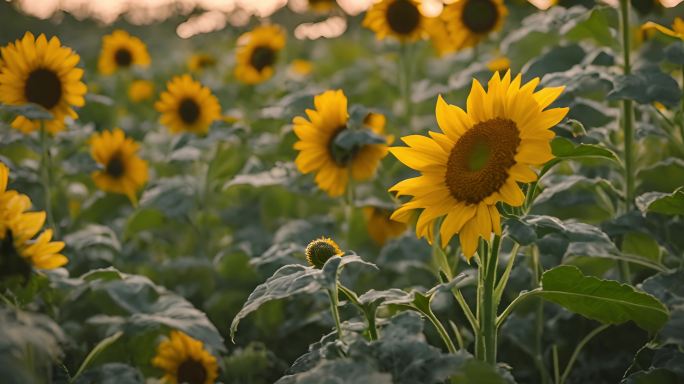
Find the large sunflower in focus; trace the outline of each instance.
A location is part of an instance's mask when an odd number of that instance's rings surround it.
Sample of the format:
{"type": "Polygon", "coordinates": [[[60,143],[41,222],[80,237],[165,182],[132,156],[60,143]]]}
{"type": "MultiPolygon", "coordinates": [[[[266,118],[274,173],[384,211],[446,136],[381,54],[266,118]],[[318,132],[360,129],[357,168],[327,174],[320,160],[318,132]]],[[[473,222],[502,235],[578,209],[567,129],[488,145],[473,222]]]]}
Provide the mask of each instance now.
{"type": "Polygon", "coordinates": [[[137,191],[148,181],[148,167],[146,162],[136,155],[140,146],[131,138],[126,138],[124,133],[120,128],[113,131],[106,131],[94,134],[90,139],[91,155],[102,169],[92,173],[92,178],[98,188],[108,192],[126,195],[134,204],[137,200],[137,191]]]}
{"type": "MultiPolygon", "coordinates": [[[[37,104],[48,110],[53,115],[53,119],[44,122],[46,130],[52,133],[56,133],[64,129],[64,117],[75,118],[79,115],[71,108],[85,105],[84,96],[87,90],[85,84],[81,80],[84,71],[76,66],[81,58],[69,48],[61,45],[58,37],[53,37],[49,40],[42,34],[36,38],[28,31],[23,38],[0,49],[3,64],[0,68],[0,102],[12,105],[19,105],[29,103],[37,104]]],[[[22,116],[18,116],[12,123],[13,127],[25,133],[29,133],[39,129],[42,122],[30,120],[22,116]]]]}
{"type": "Polygon", "coordinates": [[[279,52],[284,48],[286,39],[284,31],[278,25],[263,25],[241,35],[237,41],[236,56],[236,66],[234,72],[235,77],[241,82],[247,84],[257,84],[267,80],[273,76],[279,52]]]}
{"type": "Polygon", "coordinates": [[[171,331],[169,339],[159,343],[157,354],[152,360],[152,364],[165,372],[163,379],[165,383],[176,384],[210,384],[214,383],[218,375],[218,365],[215,357],[204,349],[203,343],[179,331],[171,331]]]}
{"type": "Polygon", "coordinates": [[[503,0],[460,0],[445,6],[439,18],[445,23],[449,41],[455,51],[468,47],[474,46],[491,33],[500,30],[507,15],[508,11],[504,4],[503,0]]]}
{"type": "Polygon", "coordinates": [[[429,132],[430,137],[412,135],[401,138],[409,147],[394,147],[389,150],[402,162],[420,172],[421,176],[401,181],[389,190],[398,194],[414,196],[393,213],[392,219],[408,223],[413,209],[422,209],[416,227],[417,236],[434,241],[433,224],[439,217],[444,217],[440,227],[441,246],[445,247],[454,234],[458,234],[464,255],[469,258],[475,253],[479,237],[489,240],[492,232],[500,234],[500,217],[495,203],[501,201],[511,206],[520,206],[525,199],[518,183],[528,183],[538,179],[531,167],[542,165],[553,158],[549,141],[555,136],[550,129],[562,120],[568,112],[568,108],[545,109],[560,95],[565,87],[545,88],[535,92],[539,78],[522,85],[520,74],[513,80],[508,71],[502,79],[497,71],[489,82],[487,92],[475,79],[467,101],[467,112],[456,106],[448,105],[440,96],[436,108],[436,118],[442,133],[429,132]]]}
{"type": "Polygon", "coordinates": [[[105,75],[110,75],[119,70],[124,70],[135,66],[145,68],[149,66],[151,61],[145,44],[143,41],[123,30],[115,30],[112,34],[104,36],[102,40],[102,47],[99,58],[98,65],[99,72],[105,75]]]}
{"type": "Polygon", "coordinates": [[[347,99],[342,90],[330,90],[314,97],[315,110],[307,109],[306,113],[309,119],[299,116],[293,119],[294,131],[299,139],[294,145],[294,149],[300,151],[294,163],[302,173],[316,172],[315,180],[317,185],[331,196],[336,197],[343,194],[350,176],[357,180],[366,180],[372,177],[382,158],[386,155],[388,150],[387,146],[393,138],[383,136],[385,122],[385,118],[382,114],[370,113],[364,118],[364,128],[385,139],[385,143],[369,144],[354,148],[347,152],[335,151],[334,142],[337,136],[346,130],[349,117],[347,109],[347,99]]]}
{"type": "Polygon", "coordinates": [[[206,135],[212,122],[220,118],[221,112],[220,104],[209,88],[194,80],[188,75],[175,77],[167,83],[167,90],[161,94],[160,99],[155,103],[155,107],[161,114],[160,123],[170,129],[172,133],[189,132],[206,135]]]}
{"type": "Polygon", "coordinates": [[[412,42],[423,38],[427,36],[429,20],[421,12],[419,8],[419,2],[415,0],[383,0],[371,6],[367,12],[363,21],[362,25],[374,31],[377,39],[381,40],[391,36],[396,38],[402,42],[412,42]]]}

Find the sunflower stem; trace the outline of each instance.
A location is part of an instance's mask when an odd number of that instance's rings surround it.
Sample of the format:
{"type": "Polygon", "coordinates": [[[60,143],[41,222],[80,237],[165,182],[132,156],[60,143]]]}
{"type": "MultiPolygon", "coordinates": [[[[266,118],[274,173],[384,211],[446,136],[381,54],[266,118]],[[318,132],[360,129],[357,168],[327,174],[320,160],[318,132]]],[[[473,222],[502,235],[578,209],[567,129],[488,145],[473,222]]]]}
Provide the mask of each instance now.
{"type": "Polygon", "coordinates": [[[328,294],[330,301],[331,314],[335,322],[336,329],[339,341],[343,341],[343,335],[341,325],[339,312],[338,307],[339,303],[338,292],[338,283],[336,283],[335,289],[329,289],[328,294]]]}
{"type": "MultiPolygon", "coordinates": [[[[549,382],[550,378],[544,363],[542,345],[542,336],[544,325],[543,301],[540,299],[536,309],[535,322],[534,349],[535,353],[534,360],[540,374],[541,383],[546,384],[549,382]]],[[[539,251],[536,246],[531,246],[532,260],[532,265],[534,281],[534,289],[530,292],[534,292],[540,286],[541,268],[539,251]]]]}
{"type": "Polygon", "coordinates": [[[45,127],[45,122],[41,119],[40,124],[41,159],[41,182],[44,192],[44,200],[45,210],[49,227],[53,229],[55,237],[58,237],[58,229],[55,224],[52,208],[51,185],[51,160],[49,150],[48,139],[49,141],[48,133],[45,127]]]}
{"type": "Polygon", "coordinates": [[[353,221],[353,217],[355,206],[355,202],[354,185],[353,181],[351,177],[351,171],[349,171],[349,175],[346,194],[344,216],[345,214],[345,247],[349,249],[351,246],[352,229],[353,221]]]}
{"type": "Polygon", "coordinates": [[[497,336],[496,319],[497,305],[495,297],[495,292],[498,257],[501,239],[499,235],[495,235],[493,241],[489,244],[490,246],[484,270],[484,288],[482,300],[482,306],[481,331],[484,339],[485,361],[491,364],[496,364],[497,346],[497,336]]]}
{"type": "Polygon", "coordinates": [[[680,120],[678,125],[682,142],[684,143],[684,64],[681,68],[682,76],[682,82],[681,87],[682,91],[680,109],[680,120]]]}
{"type": "Polygon", "coordinates": [[[593,338],[604,330],[608,328],[611,324],[602,324],[584,337],[578,344],[574,350],[560,378],[559,384],[564,384],[571,371],[572,368],[580,352],[587,343],[593,338]]]}
{"type": "Polygon", "coordinates": [[[409,49],[409,45],[405,43],[401,43],[400,56],[400,87],[405,115],[406,125],[410,127],[413,111],[413,107],[411,101],[412,75],[411,55],[409,49]]]}

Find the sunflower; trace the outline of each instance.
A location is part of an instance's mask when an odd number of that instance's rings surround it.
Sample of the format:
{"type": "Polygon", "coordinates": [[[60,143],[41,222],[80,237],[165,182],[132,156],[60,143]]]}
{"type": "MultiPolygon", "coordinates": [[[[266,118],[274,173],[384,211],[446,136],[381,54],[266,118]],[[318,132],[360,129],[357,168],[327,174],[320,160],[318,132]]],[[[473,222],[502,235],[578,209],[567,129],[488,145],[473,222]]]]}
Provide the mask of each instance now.
{"type": "Polygon", "coordinates": [[[273,76],[279,52],[284,47],[286,38],[283,29],[276,25],[264,25],[256,28],[249,32],[242,34],[237,41],[236,56],[236,66],[234,72],[235,77],[241,82],[247,84],[256,84],[267,80],[273,76]]]}
{"type": "Polygon", "coordinates": [[[205,349],[202,342],[191,337],[180,331],[171,331],[169,339],[162,342],[158,346],[157,354],[152,361],[153,365],[165,371],[163,379],[165,383],[176,384],[210,384],[214,383],[218,375],[218,366],[216,358],[205,349]]]}
{"type": "Polygon", "coordinates": [[[429,30],[429,19],[422,14],[419,8],[419,2],[415,0],[383,0],[372,5],[365,15],[362,25],[374,31],[377,39],[381,40],[391,36],[402,42],[412,42],[427,37],[429,30]]]}
{"type": "Polygon", "coordinates": [[[357,180],[366,180],[372,177],[382,158],[386,155],[388,150],[387,146],[392,140],[391,136],[383,136],[385,121],[384,115],[373,113],[368,114],[364,120],[364,128],[369,130],[377,136],[385,139],[386,143],[378,144],[367,144],[360,147],[354,147],[349,152],[340,153],[335,150],[334,143],[336,137],[347,129],[349,117],[347,110],[347,99],[342,90],[330,90],[314,97],[315,110],[306,109],[309,120],[300,116],[295,117],[293,121],[293,129],[299,140],[294,145],[294,149],[300,151],[295,161],[298,168],[304,174],[316,172],[315,180],[318,186],[332,197],[343,195],[350,176],[357,180]]]}
{"type": "Polygon", "coordinates": [[[296,59],[291,62],[289,67],[289,71],[294,75],[298,77],[305,77],[309,75],[313,70],[313,64],[310,60],[296,59]]]}
{"type": "Polygon", "coordinates": [[[156,110],[161,113],[160,123],[168,127],[173,133],[190,132],[206,135],[212,122],[220,118],[221,110],[218,100],[211,92],[209,88],[194,80],[188,75],[175,77],[167,83],[167,91],[163,92],[155,105],[156,110]]]}
{"type": "Polygon", "coordinates": [[[148,80],[133,80],[129,86],[128,91],[128,96],[130,101],[137,103],[145,101],[151,99],[154,95],[154,83],[148,80]]]}
{"type": "Polygon", "coordinates": [[[207,54],[200,53],[191,55],[188,61],[188,69],[192,72],[200,72],[208,68],[214,67],[217,62],[215,57],[211,55],[207,54]]]}
{"type": "MultiPolygon", "coordinates": [[[[37,104],[49,111],[54,118],[44,122],[46,130],[54,134],[64,129],[64,121],[65,117],[77,118],[77,113],[71,108],[75,106],[79,107],[85,104],[84,96],[87,90],[85,84],[81,80],[84,71],[76,66],[81,58],[69,48],[61,45],[58,37],[52,37],[49,41],[43,33],[36,38],[28,31],[21,39],[0,48],[0,52],[4,65],[0,67],[0,102],[12,105],[19,105],[29,103],[37,104]]],[[[27,134],[41,128],[41,122],[28,119],[22,116],[17,116],[11,126],[27,134]]]]}
{"type": "Polygon", "coordinates": [[[138,38],[123,30],[115,30],[112,34],[104,36],[102,40],[102,47],[98,62],[98,71],[104,75],[110,75],[119,70],[124,70],[135,66],[145,68],[149,66],[151,61],[145,44],[138,38]]]}
{"type": "Polygon", "coordinates": [[[381,246],[391,239],[399,236],[406,231],[407,227],[405,223],[395,221],[390,219],[392,212],[392,210],[381,207],[373,206],[368,206],[363,208],[363,211],[366,222],[369,235],[375,243],[381,246]]]}
{"type": "Polygon", "coordinates": [[[445,6],[440,16],[445,24],[452,45],[455,51],[468,47],[475,46],[478,42],[491,33],[501,29],[508,12],[504,4],[503,0],[461,0],[445,6]]]}
{"type": "Polygon", "coordinates": [[[430,137],[412,135],[401,138],[409,147],[394,147],[389,150],[403,163],[421,173],[419,177],[403,180],[389,190],[399,195],[414,196],[393,213],[392,220],[408,222],[413,209],[422,209],[416,225],[416,234],[433,242],[433,223],[445,215],[440,228],[441,246],[445,247],[454,234],[458,233],[464,255],[469,258],[475,253],[479,237],[489,240],[492,231],[500,235],[500,218],[496,203],[501,201],[511,206],[520,206],[525,199],[518,183],[528,183],[537,179],[537,175],[530,167],[542,165],[553,158],[549,141],[555,136],[550,129],[562,120],[568,112],[568,108],[545,109],[562,93],[564,87],[545,88],[535,92],[539,79],[535,79],[523,85],[519,74],[513,81],[509,71],[502,78],[497,71],[489,82],[487,92],[476,79],[467,100],[467,111],[446,103],[440,96],[436,106],[436,118],[442,133],[429,132],[430,137]]]}
{"type": "Polygon", "coordinates": [[[486,63],[487,68],[492,72],[500,72],[502,73],[508,71],[511,63],[508,57],[504,56],[498,56],[493,58],[486,63]]]}
{"type": "Polygon", "coordinates": [[[306,259],[309,265],[317,269],[322,269],[325,263],[334,256],[343,256],[344,252],[340,248],[336,242],[329,238],[323,237],[312,241],[307,246],[305,252],[306,259]]]}
{"type": "Polygon", "coordinates": [[[647,31],[656,30],[666,35],[679,39],[684,40],[684,20],[679,17],[675,17],[672,26],[672,30],[664,26],[651,21],[645,23],[641,28],[643,31],[647,31]]]}
{"type": "Polygon", "coordinates": [[[336,0],[308,0],[308,9],[314,12],[323,13],[329,12],[333,10],[337,5],[336,0]]]}
{"type": "Polygon", "coordinates": [[[90,140],[91,155],[102,169],[93,172],[91,176],[96,186],[104,191],[126,195],[134,204],[137,200],[136,195],[138,190],[148,181],[148,167],[146,162],[136,155],[140,146],[131,138],[126,138],[124,132],[118,128],[113,131],[105,131],[101,133],[94,133],[90,140]]]}

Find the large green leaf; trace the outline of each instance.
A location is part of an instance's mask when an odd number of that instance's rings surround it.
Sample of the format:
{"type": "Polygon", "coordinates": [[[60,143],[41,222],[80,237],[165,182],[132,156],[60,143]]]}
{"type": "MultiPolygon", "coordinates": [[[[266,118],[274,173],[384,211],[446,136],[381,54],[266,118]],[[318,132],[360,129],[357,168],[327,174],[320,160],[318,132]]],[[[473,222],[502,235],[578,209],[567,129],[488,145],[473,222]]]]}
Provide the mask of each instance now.
{"type": "Polygon", "coordinates": [[[571,311],[591,319],[610,324],[620,324],[630,320],[649,332],[654,332],[660,329],[668,319],[669,313],[666,307],[654,297],[646,293],[638,291],[632,286],[615,281],[598,279],[594,277],[584,276],[578,268],[573,266],[560,266],[545,272],[542,276],[541,291],[537,293],[545,299],[560,305],[571,311]]]}
{"type": "Polygon", "coordinates": [[[676,81],[670,76],[653,67],[649,67],[636,71],[629,75],[618,76],[615,80],[614,85],[614,90],[607,95],[608,100],[622,100],[624,99],[633,100],[641,104],[649,104],[657,101],[669,106],[677,106],[681,98],[681,91],[676,81]]]}
{"type": "Polygon", "coordinates": [[[374,264],[366,262],[356,255],[346,255],[342,257],[335,256],[329,259],[321,269],[294,264],[285,266],[279,269],[262,284],[256,287],[233,320],[230,327],[233,340],[240,321],[266,303],[271,301],[285,298],[304,293],[313,293],[334,287],[337,275],[344,266],[354,263],[359,263],[374,266],[374,264]]]}
{"type": "Polygon", "coordinates": [[[643,213],[650,212],[672,215],[684,215],[684,187],[682,187],[669,194],[658,192],[649,192],[641,195],[636,198],[636,205],[643,213]]]}
{"type": "Polygon", "coordinates": [[[579,160],[589,158],[602,158],[614,161],[619,163],[619,158],[616,153],[606,147],[599,144],[574,144],[571,140],[561,137],[556,137],[551,143],[553,155],[557,158],[551,161],[559,161],[563,159],[572,159],[579,160]]]}

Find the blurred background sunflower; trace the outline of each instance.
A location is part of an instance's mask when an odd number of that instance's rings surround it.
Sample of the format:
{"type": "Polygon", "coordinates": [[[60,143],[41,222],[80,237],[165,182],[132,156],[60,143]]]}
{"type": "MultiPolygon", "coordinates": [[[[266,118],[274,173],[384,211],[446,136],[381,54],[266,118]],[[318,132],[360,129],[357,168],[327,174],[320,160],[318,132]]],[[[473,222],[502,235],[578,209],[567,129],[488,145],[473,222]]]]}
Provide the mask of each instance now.
{"type": "Polygon", "coordinates": [[[221,115],[221,108],[218,101],[209,88],[194,80],[188,74],[175,77],[167,83],[167,90],[161,94],[155,105],[156,110],[161,113],[160,122],[173,133],[188,132],[199,134],[206,134],[212,122],[218,119],[221,115]]]}
{"type": "Polygon", "coordinates": [[[234,74],[237,80],[246,84],[255,84],[263,82],[272,77],[275,71],[275,65],[278,59],[279,53],[285,46],[286,36],[282,28],[276,25],[263,25],[241,35],[237,41],[236,56],[236,66],[234,70],[234,74]]]}
{"type": "Polygon", "coordinates": [[[390,37],[395,38],[402,42],[410,42],[425,38],[428,34],[428,27],[429,23],[426,17],[420,11],[419,2],[412,0],[383,0],[372,5],[368,10],[365,16],[362,25],[372,30],[376,34],[376,38],[380,40],[390,37]]]}
{"type": "Polygon", "coordinates": [[[146,45],[142,40],[134,36],[123,30],[116,30],[109,35],[102,36],[102,46],[98,62],[98,69],[101,74],[106,75],[110,75],[121,70],[126,70],[135,67],[146,68],[150,65],[151,61],[146,45]]]}
{"type": "Polygon", "coordinates": [[[503,0],[461,0],[445,6],[439,18],[444,23],[447,33],[446,37],[453,51],[458,51],[465,48],[474,46],[489,35],[501,29],[503,25],[508,12],[503,0]]]}
{"type": "Polygon", "coordinates": [[[152,364],[165,372],[163,379],[166,383],[205,384],[210,384],[214,383],[218,375],[218,366],[216,358],[205,349],[202,342],[191,337],[180,331],[171,331],[168,339],[161,342],[158,347],[156,356],[152,359],[152,364]]]}

